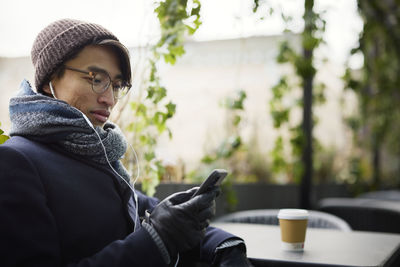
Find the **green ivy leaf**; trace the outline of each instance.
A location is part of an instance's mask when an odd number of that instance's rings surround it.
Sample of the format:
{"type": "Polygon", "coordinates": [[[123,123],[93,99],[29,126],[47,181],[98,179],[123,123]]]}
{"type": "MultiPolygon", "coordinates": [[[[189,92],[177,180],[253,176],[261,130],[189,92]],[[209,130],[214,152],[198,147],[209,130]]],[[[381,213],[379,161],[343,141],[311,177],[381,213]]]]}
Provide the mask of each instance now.
{"type": "Polygon", "coordinates": [[[147,97],[145,98],[152,99],[156,92],[156,90],[154,86],[149,86],[147,89],[147,97]]]}
{"type": "Polygon", "coordinates": [[[154,159],[155,158],[155,154],[152,150],[151,152],[148,152],[144,154],[144,157],[146,161],[150,161],[154,159]]]}
{"type": "Polygon", "coordinates": [[[171,130],[168,128],[167,129],[169,139],[172,139],[173,135],[171,130]]]}
{"type": "Polygon", "coordinates": [[[171,118],[175,113],[176,111],[176,104],[175,104],[171,102],[170,102],[166,105],[165,106],[167,109],[167,118],[171,118]]]}
{"type": "Polygon", "coordinates": [[[201,160],[202,162],[206,164],[210,164],[215,161],[215,158],[209,155],[204,156],[201,160]]]}
{"type": "Polygon", "coordinates": [[[240,148],[238,147],[242,144],[241,137],[239,136],[234,136],[236,137],[231,137],[229,141],[230,145],[233,148],[231,149],[235,149],[240,148]]]}
{"type": "Polygon", "coordinates": [[[295,52],[294,51],[290,46],[288,42],[289,41],[283,41],[280,46],[279,53],[277,57],[277,62],[282,64],[287,62],[294,61],[295,56],[295,52]]]}
{"type": "Polygon", "coordinates": [[[145,104],[141,103],[140,103],[137,108],[137,113],[145,117],[147,113],[147,108],[145,104]]]}
{"type": "Polygon", "coordinates": [[[238,126],[241,121],[241,116],[237,115],[235,115],[233,120],[233,124],[234,126],[238,126]]]}
{"type": "Polygon", "coordinates": [[[9,137],[5,135],[0,135],[0,144],[2,144],[9,139],[9,137]]]}
{"type": "MultiPolygon", "coordinates": [[[[0,129],[0,144],[2,144],[7,140],[10,138],[6,135],[3,135],[4,131],[0,129]]],[[[0,125],[1,127],[1,122],[0,125]]]]}
{"type": "Polygon", "coordinates": [[[259,0],[254,0],[253,13],[256,13],[259,7],[259,0]]]}
{"type": "Polygon", "coordinates": [[[175,58],[179,56],[182,56],[185,52],[183,45],[169,45],[168,48],[169,52],[175,56],[175,58]]]}
{"type": "Polygon", "coordinates": [[[287,109],[284,109],[280,110],[271,110],[271,115],[273,119],[274,127],[275,128],[280,128],[283,124],[288,122],[289,120],[289,110],[287,109]]]}
{"type": "Polygon", "coordinates": [[[315,75],[316,71],[312,64],[312,59],[306,59],[302,57],[297,57],[295,61],[295,65],[297,74],[303,78],[311,77],[315,75]]]}

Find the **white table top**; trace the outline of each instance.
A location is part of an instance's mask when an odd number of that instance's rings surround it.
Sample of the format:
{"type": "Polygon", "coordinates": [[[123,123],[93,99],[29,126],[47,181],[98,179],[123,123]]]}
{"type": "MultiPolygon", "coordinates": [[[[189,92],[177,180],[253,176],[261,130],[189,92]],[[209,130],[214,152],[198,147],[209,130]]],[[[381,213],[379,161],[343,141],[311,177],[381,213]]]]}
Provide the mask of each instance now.
{"type": "Polygon", "coordinates": [[[400,234],[394,234],[356,231],[348,232],[342,232],[337,230],[325,229],[307,228],[305,247],[303,252],[289,252],[281,250],[280,235],[280,226],[253,224],[231,223],[213,223],[212,226],[220,228],[244,239],[247,247],[247,257],[255,259],[264,260],[270,262],[293,262],[326,265],[349,266],[385,266],[391,256],[396,253],[400,253],[400,234]]]}

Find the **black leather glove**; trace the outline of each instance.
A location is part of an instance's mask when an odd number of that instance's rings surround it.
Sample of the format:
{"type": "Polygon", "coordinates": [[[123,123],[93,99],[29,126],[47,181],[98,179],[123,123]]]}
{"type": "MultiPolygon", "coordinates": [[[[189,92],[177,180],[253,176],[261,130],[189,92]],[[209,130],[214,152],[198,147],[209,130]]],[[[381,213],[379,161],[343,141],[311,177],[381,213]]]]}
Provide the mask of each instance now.
{"type": "Polygon", "coordinates": [[[232,247],[225,248],[222,250],[217,252],[217,255],[216,255],[212,266],[227,267],[237,266],[244,267],[253,267],[253,266],[250,262],[247,257],[244,249],[240,248],[240,246],[234,246],[232,247]]]}
{"type": "Polygon", "coordinates": [[[151,213],[149,218],[149,222],[159,235],[167,248],[171,256],[175,256],[179,252],[184,252],[198,245],[204,237],[205,233],[205,228],[208,227],[210,220],[215,214],[215,199],[219,192],[219,188],[214,188],[207,192],[191,199],[191,197],[197,189],[197,186],[187,191],[176,193],[168,197],[158,204],[151,213]]]}

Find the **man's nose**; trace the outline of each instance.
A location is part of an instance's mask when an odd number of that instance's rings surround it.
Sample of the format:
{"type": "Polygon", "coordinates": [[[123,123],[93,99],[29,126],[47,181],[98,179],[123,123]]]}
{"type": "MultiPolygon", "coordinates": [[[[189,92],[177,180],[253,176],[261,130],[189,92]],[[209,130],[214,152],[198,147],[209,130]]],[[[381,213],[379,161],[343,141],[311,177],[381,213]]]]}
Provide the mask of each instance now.
{"type": "Polygon", "coordinates": [[[111,107],[115,105],[116,101],[116,100],[114,96],[113,86],[114,85],[110,84],[106,91],[101,94],[98,99],[100,103],[102,103],[106,104],[106,105],[111,107]]]}

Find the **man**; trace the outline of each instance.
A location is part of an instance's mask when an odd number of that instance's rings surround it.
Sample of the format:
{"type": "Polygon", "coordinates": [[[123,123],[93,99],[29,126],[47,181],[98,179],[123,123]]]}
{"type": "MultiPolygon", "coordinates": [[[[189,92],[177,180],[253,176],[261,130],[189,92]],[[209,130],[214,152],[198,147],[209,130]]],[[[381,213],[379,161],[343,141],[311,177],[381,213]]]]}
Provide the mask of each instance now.
{"type": "Polygon", "coordinates": [[[10,101],[11,137],[0,149],[0,266],[153,266],[165,266],[195,262],[205,262],[218,266],[251,266],[245,255],[245,247],[242,240],[217,228],[207,227],[215,211],[215,198],[219,192],[217,188],[195,197],[191,198],[196,188],[174,194],[159,203],[157,199],[148,197],[134,190],[129,182],[129,176],[119,160],[126,151],[126,143],[121,132],[117,126],[107,121],[117,100],[129,91],[131,79],[131,72],[128,51],[113,34],[99,25],[76,20],[65,19],[54,22],[41,31],[34,42],[31,55],[35,70],[36,93],[27,81],[22,81],[20,93],[10,101]]]}

